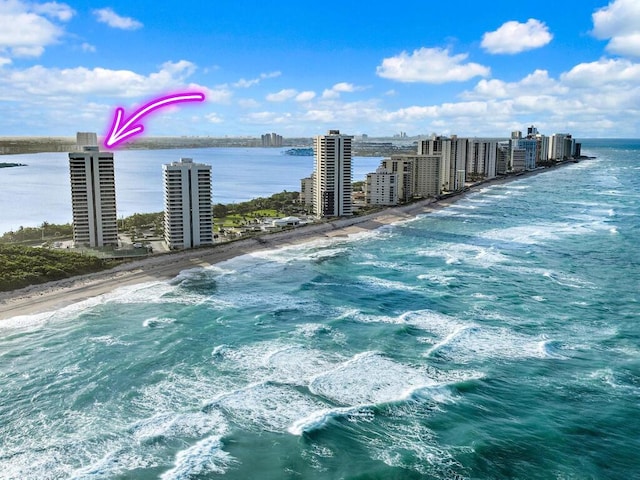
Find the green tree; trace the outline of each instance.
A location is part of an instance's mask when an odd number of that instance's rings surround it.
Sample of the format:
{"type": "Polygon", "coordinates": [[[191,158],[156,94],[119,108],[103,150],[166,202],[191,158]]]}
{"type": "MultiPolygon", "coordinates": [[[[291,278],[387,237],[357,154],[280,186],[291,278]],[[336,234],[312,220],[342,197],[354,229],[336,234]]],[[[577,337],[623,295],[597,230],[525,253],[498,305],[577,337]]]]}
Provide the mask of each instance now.
{"type": "Polygon", "coordinates": [[[223,204],[219,203],[214,205],[213,206],[213,217],[218,218],[223,218],[227,216],[229,212],[229,210],[227,206],[223,204]]]}

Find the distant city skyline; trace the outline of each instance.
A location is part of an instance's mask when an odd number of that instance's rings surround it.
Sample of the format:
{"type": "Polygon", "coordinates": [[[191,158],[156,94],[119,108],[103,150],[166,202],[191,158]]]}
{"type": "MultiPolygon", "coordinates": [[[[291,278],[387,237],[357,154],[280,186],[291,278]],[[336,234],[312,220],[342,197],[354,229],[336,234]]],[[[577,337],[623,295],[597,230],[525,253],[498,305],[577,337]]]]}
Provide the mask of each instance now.
{"type": "Polygon", "coordinates": [[[225,0],[212,4],[186,0],[171,8],[160,8],[147,1],[133,3],[116,0],[93,8],[84,2],[29,2],[22,0],[0,0],[0,110],[0,136],[65,136],[79,128],[104,135],[117,105],[130,112],[155,96],[188,89],[206,93],[205,104],[184,105],[150,116],[145,122],[146,136],[256,136],[273,131],[285,137],[311,137],[334,127],[353,135],[390,136],[403,132],[408,136],[436,134],[495,137],[533,123],[548,134],[570,131],[577,138],[612,137],[640,138],[640,4],[635,0],[586,0],[522,2],[428,2],[409,1],[378,8],[358,2],[343,2],[336,6],[318,2],[233,2],[225,0]],[[336,10],[330,21],[317,21],[328,8],[336,10]]]}

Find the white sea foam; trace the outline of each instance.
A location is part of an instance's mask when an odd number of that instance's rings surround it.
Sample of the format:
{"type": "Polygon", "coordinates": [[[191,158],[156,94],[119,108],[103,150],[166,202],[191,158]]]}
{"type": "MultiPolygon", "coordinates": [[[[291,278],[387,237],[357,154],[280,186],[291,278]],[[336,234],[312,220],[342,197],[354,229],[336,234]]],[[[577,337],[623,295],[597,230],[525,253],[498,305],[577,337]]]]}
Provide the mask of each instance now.
{"type": "Polygon", "coordinates": [[[29,331],[34,331],[49,323],[54,322],[57,324],[75,319],[82,314],[96,306],[100,305],[106,301],[107,295],[102,295],[94,297],[69,305],[57,310],[29,315],[21,315],[0,321],[0,330],[7,329],[17,329],[29,331]]]}
{"type": "Polygon", "coordinates": [[[299,419],[294,422],[288,427],[287,431],[293,435],[299,436],[305,433],[322,428],[333,419],[340,417],[349,417],[352,422],[355,418],[361,421],[369,421],[373,419],[373,413],[368,408],[368,406],[358,406],[354,407],[344,407],[328,408],[314,411],[305,417],[299,419]]]}
{"type": "Polygon", "coordinates": [[[225,419],[221,413],[215,410],[205,413],[200,411],[180,413],[169,412],[159,413],[151,417],[136,422],[129,427],[129,429],[136,441],[143,442],[155,441],[161,438],[174,438],[179,437],[200,438],[213,432],[218,435],[224,434],[227,428],[225,419]]]}
{"type": "Polygon", "coordinates": [[[144,412],[173,412],[178,408],[188,408],[196,409],[213,397],[231,389],[235,388],[235,383],[225,375],[216,376],[207,368],[203,370],[199,368],[194,368],[189,371],[189,375],[179,373],[176,369],[155,371],[153,375],[162,379],[154,383],[148,382],[143,384],[137,395],[131,400],[134,406],[144,412]]]}
{"type": "Polygon", "coordinates": [[[457,280],[456,276],[449,274],[444,273],[449,271],[448,270],[436,269],[431,269],[430,273],[417,275],[419,276],[415,277],[420,280],[425,280],[437,285],[449,286],[453,282],[457,280]]]}
{"type": "Polygon", "coordinates": [[[478,325],[467,325],[455,329],[427,350],[424,355],[429,356],[438,355],[460,364],[465,364],[485,359],[508,359],[558,357],[555,353],[551,354],[551,346],[556,344],[546,340],[541,342],[539,338],[531,337],[515,333],[508,328],[500,327],[485,327],[478,325]]]}
{"type": "Polygon", "coordinates": [[[548,270],[543,268],[526,266],[524,265],[502,265],[501,269],[521,275],[525,275],[542,276],[555,284],[575,288],[594,288],[594,284],[590,281],[583,279],[576,275],[571,275],[556,271],[548,270]]]}
{"type": "Polygon", "coordinates": [[[449,265],[467,263],[484,267],[488,267],[507,262],[513,263],[514,260],[510,259],[501,253],[494,247],[484,247],[462,243],[448,243],[446,244],[437,244],[427,250],[421,250],[415,253],[423,257],[432,257],[445,259],[445,263],[449,265]]]}
{"type": "Polygon", "coordinates": [[[171,304],[198,305],[203,303],[206,298],[204,295],[179,290],[179,285],[176,285],[171,282],[152,282],[150,283],[140,284],[119,288],[103,296],[103,303],[130,304],[171,304]]]}
{"type": "Polygon", "coordinates": [[[221,409],[244,428],[256,429],[260,431],[285,432],[297,419],[308,416],[313,412],[327,408],[327,405],[307,395],[301,393],[291,386],[262,382],[222,395],[209,404],[221,409]]]}
{"type": "Polygon", "coordinates": [[[422,290],[422,288],[417,286],[407,284],[402,282],[385,279],[372,276],[363,276],[357,276],[358,281],[373,289],[380,291],[408,291],[413,292],[422,290]]]}
{"type": "Polygon", "coordinates": [[[333,332],[330,326],[318,323],[305,323],[305,324],[296,325],[295,334],[301,336],[308,338],[313,338],[325,334],[332,334],[333,332]]]}
{"type": "MultiPolygon", "coordinates": [[[[123,448],[112,451],[110,451],[101,458],[96,460],[84,467],[75,470],[71,472],[68,478],[76,480],[91,478],[94,479],[107,479],[124,474],[128,471],[145,468],[151,468],[157,466],[157,460],[151,457],[146,457],[140,453],[132,451],[128,448],[123,448]]],[[[43,479],[48,477],[39,477],[43,479]]]]}
{"type": "Polygon", "coordinates": [[[514,242],[525,244],[534,244],[543,243],[549,241],[557,241],[568,236],[576,236],[588,234],[601,230],[605,230],[609,228],[603,218],[595,217],[585,221],[579,221],[575,223],[554,223],[527,225],[490,230],[480,234],[479,237],[494,240],[514,242]]]}
{"type": "Polygon", "coordinates": [[[142,324],[144,328],[163,328],[171,324],[175,323],[176,319],[167,317],[151,317],[144,320],[142,324]]]}
{"type": "Polygon", "coordinates": [[[567,357],[559,353],[562,349],[562,345],[557,342],[552,340],[544,339],[538,343],[538,348],[539,356],[542,357],[561,359],[566,359],[567,357]]]}
{"type": "MultiPolygon", "coordinates": [[[[436,434],[432,430],[416,421],[406,422],[404,417],[398,422],[385,422],[383,435],[376,432],[367,433],[367,446],[373,458],[381,461],[390,466],[416,471],[421,474],[431,477],[447,479],[461,479],[466,478],[456,472],[463,471],[463,467],[455,460],[455,455],[463,452],[463,449],[448,447],[439,444],[436,434]]],[[[472,453],[473,449],[467,448],[464,453],[472,453]]]]}
{"type": "Polygon", "coordinates": [[[364,352],[355,356],[331,370],[318,375],[309,383],[309,388],[314,394],[322,396],[340,404],[349,406],[364,405],[372,405],[405,399],[416,389],[436,385],[435,381],[428,375],[427,371],[395,362],[375,352],[364,352]]]}
{"type": "Polygon", "coordinates": [[[218,474],[223,474],[235,463],[235,459],[231,455],[224,451],[220,435],[212,435],[200,441],[188,448],[177,453],[174,467],[160,476],[164,480],[177,480],[190,479],[197,475],[203,475],[211,473],[218,474]]]}
{"type": "Polygon", "coordinates": [[[224,349],[221,353],[223,366],[241,374],[250,381],[266,380],[297,385],[306,385],[310,378],[340,362],[343,358],[336,354],[328,353],[301,346],[286,344],[282,342],[266,342],[244,346],[238,349],[224,349]]]}
{"type": "Polygon", "coordinates": [[[130,346],[131,344],[130,342],[126,342],[119,339],[111,335],[102,335],[104,336],[89,337],[89,341],[93,343],[99,343],[108,346],[118,345],[125,346],[130,346]]]}

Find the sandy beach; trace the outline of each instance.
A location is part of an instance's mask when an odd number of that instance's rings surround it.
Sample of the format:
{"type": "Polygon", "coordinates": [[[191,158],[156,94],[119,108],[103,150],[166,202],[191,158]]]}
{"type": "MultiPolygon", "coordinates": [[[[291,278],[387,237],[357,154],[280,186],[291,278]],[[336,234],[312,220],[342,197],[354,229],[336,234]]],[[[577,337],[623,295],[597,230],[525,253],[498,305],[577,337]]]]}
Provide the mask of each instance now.
{"type": "MultiPolygon", "coordinates": [[[[374,230],[382,226],[405,220],[446,207],[464,197],[468,191],[442,200],[427,199],[409,204],[385,209],[374,213],[310,225],[265,235],[219,244],[212,247],[157,255],[117,266],[109,270],[28,287],[14,291],[0,293],[0,320],[21,316],[53,311],[84,300],[108,293],[120,287],[154,281],[172,279],[185,269],[210,266],[235,257],[259,251],[279,248],[325,238],[345,236],[361,232],[374,230]]],[[[474,186],[471,190],[484,186],[516,180],[524,176],[509,176],[495,178],[474,186]]],[[[527,172],[526,176],[548,170],[547,169],[527,172]]]]}

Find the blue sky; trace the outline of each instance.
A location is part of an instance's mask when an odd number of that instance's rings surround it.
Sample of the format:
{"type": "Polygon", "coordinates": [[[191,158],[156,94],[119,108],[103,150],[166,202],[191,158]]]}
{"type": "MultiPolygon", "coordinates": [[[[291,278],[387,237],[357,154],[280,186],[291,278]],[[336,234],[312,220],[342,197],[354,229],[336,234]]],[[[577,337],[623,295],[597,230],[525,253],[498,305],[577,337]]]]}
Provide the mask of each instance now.
{"type": "Polygon", "coordinates": [[[273,131],[286,136],[311,136],[336,128],[353,135],[388,136],[403,132],[412,135],[437,133],[467,136],[507,136],[510,131],[535,124],[542,133],[571,132],[577,137],[640,137],[640,0],[595,0],[516,2],[498,0],[471,3],[466,0],[374,2],[184,0],[180,2],[120,1],[29,2],[22,0],[0,0],[0,136],[73,136],[77,130],[106,133],[117,105],[129,112],[156,97],[177,92],[200,91],[208,97],[204,103],[167,108],[145,119],[146,135],[256,136],[273,131]]]}

